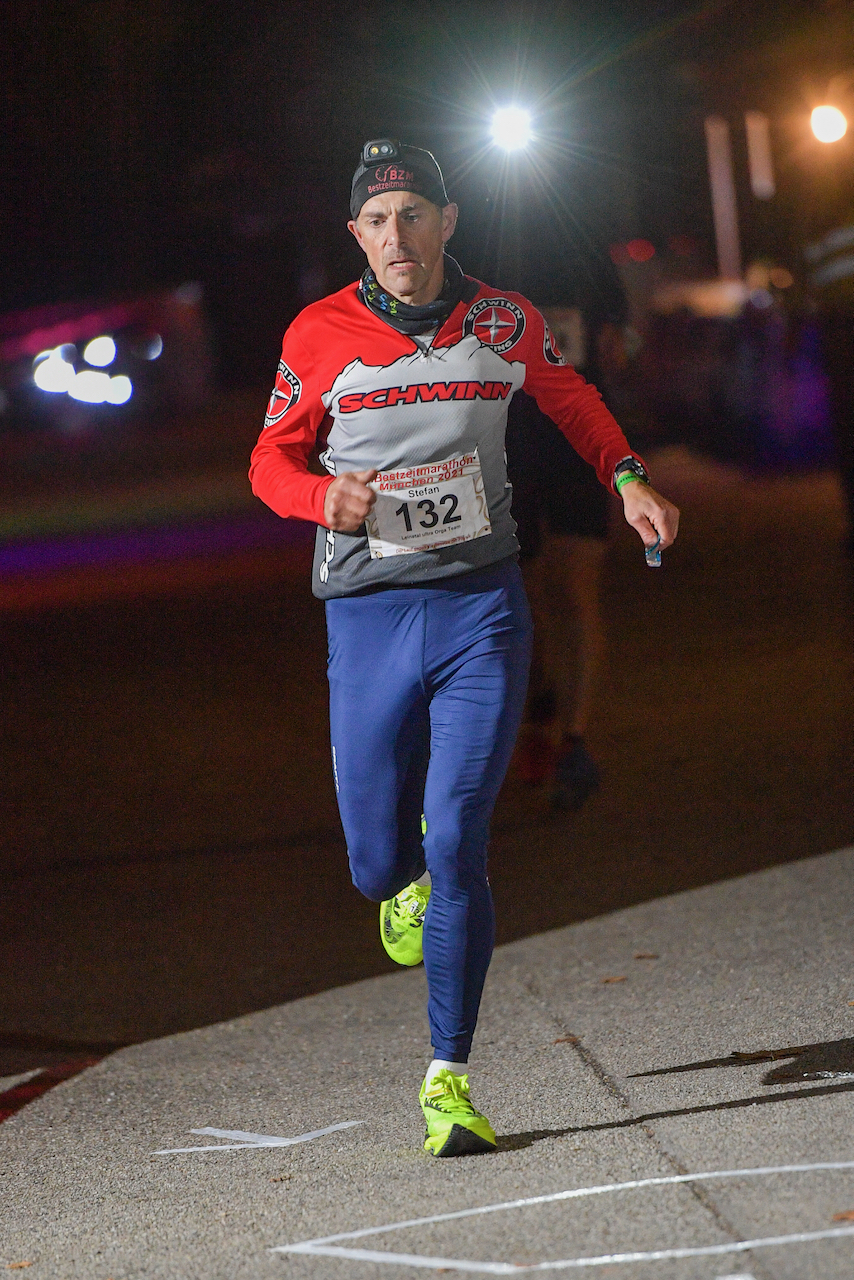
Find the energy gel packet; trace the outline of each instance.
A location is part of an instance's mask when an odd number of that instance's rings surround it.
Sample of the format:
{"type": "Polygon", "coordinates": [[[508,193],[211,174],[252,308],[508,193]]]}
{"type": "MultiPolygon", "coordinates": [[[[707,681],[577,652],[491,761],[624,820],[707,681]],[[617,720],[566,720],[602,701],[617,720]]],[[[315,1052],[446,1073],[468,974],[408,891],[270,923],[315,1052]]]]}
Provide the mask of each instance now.
{"type": "Polygon", "coordinates": [[[660,534],[655,543],[645,547],[645,559],[648,567],[661,567],[661,553],[660,549],[661,539],[660,534]]]}

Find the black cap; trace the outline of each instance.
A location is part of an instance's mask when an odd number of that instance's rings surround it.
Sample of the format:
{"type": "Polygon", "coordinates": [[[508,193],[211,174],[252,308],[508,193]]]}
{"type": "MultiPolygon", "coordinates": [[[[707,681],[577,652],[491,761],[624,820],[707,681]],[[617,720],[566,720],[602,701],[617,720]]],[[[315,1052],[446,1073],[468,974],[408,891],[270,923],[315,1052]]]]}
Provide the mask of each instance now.
{"type": "Polygon", "coordinates": [[[350,209],[352,218],[356,219],[364,203],[374,196],[390,191],[410,191],[421,195],[441,208],[449,203],[441,170],[432,154],[426,150],[402,144],[392,139],[376,139],[366,143],[362,151],[361,162],[354,175],[351,186],[350,209]]]}

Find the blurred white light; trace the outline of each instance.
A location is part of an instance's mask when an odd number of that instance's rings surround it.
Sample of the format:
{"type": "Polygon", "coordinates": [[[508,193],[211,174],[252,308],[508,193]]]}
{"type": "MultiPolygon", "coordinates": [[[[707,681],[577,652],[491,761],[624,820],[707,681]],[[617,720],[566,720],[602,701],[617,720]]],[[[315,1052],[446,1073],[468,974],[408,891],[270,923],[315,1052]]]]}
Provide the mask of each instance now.
{"type": "Polygon", "coordinates": [[[144,351],[144,359],[151,361],[156,360],[161,354],[163,350],[163,342],[162,337],[158,334],[154,334],[147,342],[144,351]]]}
{"type": "Polygon", "coordinates": [[[814,109],[811,115],[811,126],[816,139],[824,143],[829,143],[839,140],[845,135],[848,126],[846,117],[839,109],[833,106],[823,105],[814,109]]]}
{"type": "Polygon", "coordinates": [[[525,147],[532,139],[530,112],[516,106],[509,106],[498,109],[494,114],[492,122],[492,137],[495,144],[506,150],[515,150],[525,147]]]}
{"type": "Polygon", "coordinates": [[[58,350],[49,353],[46,359],[36,358],[39,362],[36,366],[33,374],[34,382],[41,390],[52,393],[63,393],[67,392],[75,379],[75,371],[73,365],[63,359],[58,350]]]}
{"type": "Polygon", "coordinates": [[[111,379],[109,375],[91,370],[83,370],[75,375],[68,389],[68,394],[76,400],[94,404],[106,402],[108,396],[111,379]]]}
{"type": "Polygon", "coordinates": [[[40,362],[48,358],[55,353],[52,349],[46,349],[36,355],[33,360],[33,368],[40,362]]]}
{"type": "Polygon", "coordinates": [[[189,281],[176,288],[174,292],[174,296],[177,301],[183,305],[190,306],[196,306],[202,301],[203,291],[201,283],[194,281],[189,281]]]}
{"type": "Polygon", "coordinates": [[[106,400],[111,404],[117,405],[126,403],[130,399],[133,390],[131,381],[126,375],[118,375],[110,378],[106,396],[106,400]]]}
{"type": "Polygon", "coordinates": [[[116,355],[116,346],[112,338],[108,336],[99,336],[88,343],[83,352],[83,357],[91,366],[106,367],[112,363],[116,355]]]}

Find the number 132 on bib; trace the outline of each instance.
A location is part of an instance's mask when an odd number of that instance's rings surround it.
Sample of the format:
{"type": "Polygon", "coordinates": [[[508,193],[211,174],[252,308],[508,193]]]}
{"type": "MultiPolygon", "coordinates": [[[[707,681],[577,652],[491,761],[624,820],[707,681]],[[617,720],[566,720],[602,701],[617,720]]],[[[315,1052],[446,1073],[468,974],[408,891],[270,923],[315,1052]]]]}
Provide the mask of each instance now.
{"type": "Polygon", "coordinates": [[[477,449],[439,462],[379,473],[371,486],[377,492],[377,501],[366,521],[371,558],[380,558],[443,547],[485,536],[492,532],[477,449]]]}

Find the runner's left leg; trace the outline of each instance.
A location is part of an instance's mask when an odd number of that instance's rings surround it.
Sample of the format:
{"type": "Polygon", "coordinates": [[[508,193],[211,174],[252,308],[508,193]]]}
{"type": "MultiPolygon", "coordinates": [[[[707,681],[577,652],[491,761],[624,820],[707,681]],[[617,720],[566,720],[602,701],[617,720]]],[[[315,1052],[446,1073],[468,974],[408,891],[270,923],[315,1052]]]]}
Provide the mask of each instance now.
{"type": "Polygon", "coordinates": [[[431,748],[424,798],[425,827],[424,848],[433,886],[424,924],[423,952],[429,991],[428,1011],[435,1057],[452,1062],[467,1062],[494,940],[494,914],[487,874],[487,847],[490,819],[512,754],[525,703],[531,646],[530,614],[518,565],[514,561],[458,579],[428,600],[425,640],[425,677],[430,698],[431,748]]]}
{"type": "Polygon", "coordinates": [[[486,869],[489,822],[509,762],[524,705],[531,646],[530,616],[518,565],[506,562],[438,585],[407,588],[327,601],[331,732],[337,793],[355,885],[376,902],[394,896],[423,873],[426,863],[433,881],[424,929],[424,956],[428,979],[431,1034],[436,1058],[466,1062],[494,941],[494,916],[486,869]],[[422,842],[422,800],[428,828],[422,842]]]}

